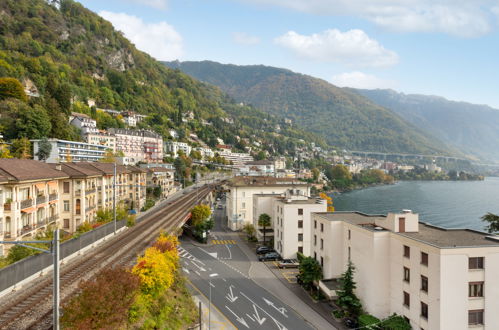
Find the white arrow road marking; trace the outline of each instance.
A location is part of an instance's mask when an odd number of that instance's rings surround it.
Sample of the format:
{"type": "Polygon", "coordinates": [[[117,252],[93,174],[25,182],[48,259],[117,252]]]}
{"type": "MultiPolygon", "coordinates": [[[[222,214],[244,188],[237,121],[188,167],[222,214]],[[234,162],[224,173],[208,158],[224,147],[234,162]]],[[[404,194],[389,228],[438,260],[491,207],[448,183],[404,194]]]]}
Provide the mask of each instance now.
{"type": "Polygon", "coordinates": [[[238,322],[239,322],[248,328],[249,328],[248,324],[247,323],[243,317],[240,317],[236,314],[227,306],[225,306],[236,318],[238,322]]]}
{"type": "Polygon", "coordinates": [[[191,272],[187,269],[183,268],[183,271],[187,273],[188,274],[191,272]]]}
{"type": "Polygon", "coordinates": [[[201,276],[199,272],[195,270],[194,272],[199,276],[201,276]]]}
{"type": "Polygon", "coordinates": [[[256,322],[250,315],[246,313],[247,317],[249,318],[254,322],[256,322]]]}
{"type": "Polygon", "coordinates": [[[217,252],[215,252],[211,253],[207,251],[202,248],[198,247],[198,248],[207,254],[211,256],[216,259],[218,258],[217,256],[217,252]]]}
{"type": "Polygon", "coordinates": [[[229,253],[229,258],[227,259],[232,259],[232,256],[230,248],[226,245],[225,246],[227,249],[229,253]]]}
{"type": "Polygon", "coordinates": [[[238,296],[234,296],[232,289],[233,285],[230,285],[229,287],[230,293],[227,294],[226,297],[231,303],[234,303],[238,298],[238,296]]]}
{"type": "Polygon", "coordinates": [[[273,302],[270,301],[265,298],[263,298],[263,299],[268,305],[272,307],[278,311],[283,315],[286,317],[289,317],[286,315],[287,311],[284,307],[279,307],[281,308],[276,307],[273,302]]]}
{"type": "Polygon", "coordinates": [[[214,288],[215,288],[215,285],[210,282],[209,285],[214,288]]]}
{"type": "Polygon", "coordinates": [[[256,320],[259,324],[260,325],[261,325],[265,322],[266,318],[261,318],[258,313],[258,311],[255,305],[253,303],[253,307],[255,312],[253,315],[256,320]]]}
{"type": "Polygon", "coordinates": [[[274,322],[278,328],[280,330],[287,330],[287,328],[282,324],[278,321],[271,315],[257,304],[255,302],[242,292],[240,292],[242,296],[243,296],[250,301],[253,305],[257,307],[270,317],[274,322]]]}

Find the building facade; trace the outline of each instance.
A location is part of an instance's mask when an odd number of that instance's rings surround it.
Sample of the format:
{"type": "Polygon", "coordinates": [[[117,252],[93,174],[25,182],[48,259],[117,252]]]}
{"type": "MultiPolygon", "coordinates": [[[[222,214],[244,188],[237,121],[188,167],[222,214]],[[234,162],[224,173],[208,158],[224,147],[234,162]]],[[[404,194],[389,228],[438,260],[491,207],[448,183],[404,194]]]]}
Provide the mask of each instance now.
{"type": "MultiPolygon", "coordinates": [[[[499,238],[489,234],[467,229],[445,229],[420,222],[418,216],[410,211],[404,211],[398,214],[390,213],[386,216],[380,215],[367,215],[355,212],[316,213],[312,215],[311,228],[312,236],[317,236],[317,244],[311,243],[311,255],[323,265],[324,279],[338,278],[346,270],[349,260],[356,266],[355,280],[357,284],[356,292],[361,300],[366,311],[380,318],[384,318],[396,313],[407,318],[414,329],[497,329],[499,325],[499,257],[499,238]]],[[[328,292],[322,281],[320,286],[325,292],[334,296],[334,292],[328,292]]]]}
{"type": "Polygon", "coordinates": [[[105,148],[114,151],[112,152],[116,152],[116,136],[113,134],[109,133],[105,131],[97,131],[99,132],[95,132],[84,134],[83,136],[83,140],[87,143],[91,144],[104,146],[105,148]]]}
{"type": "Polygon", "coordinates": [[[186,156],[190,155],[192,148],[187,143],[183,142],[169,141],[165,141],[164,144],[164,153],[170,153],[174,158],[178,157],[179,153],[179,151],[182,151],[186,156]]]}
{"type": "MultiPolygon", "coordinates": [[[[103,145],[99,144],[93,144],[81,142],[55,139],[48,139],[48,141],[51,145],[51,151],[49,157],[44,161],[48,163],[71,162],[87,162],[85,161],[96,162],[103,158],[107,148],[103,145]]],[[[38,161],[38,155],[39,145],[41,140],[31,140],[33,144],[34,155],[34,159],[38,161]]]]}
{"type": "Polygon", "coordinates": [[[124,155],[124,159],[123,161],[125,165],[132,165],[139,162],[158,163],[163,161],[163,140],[159,134],[146,130],[136,130],[116,128],[112,128],[108,131],[116,136],[116,151],[121,151],[124,155]]]}

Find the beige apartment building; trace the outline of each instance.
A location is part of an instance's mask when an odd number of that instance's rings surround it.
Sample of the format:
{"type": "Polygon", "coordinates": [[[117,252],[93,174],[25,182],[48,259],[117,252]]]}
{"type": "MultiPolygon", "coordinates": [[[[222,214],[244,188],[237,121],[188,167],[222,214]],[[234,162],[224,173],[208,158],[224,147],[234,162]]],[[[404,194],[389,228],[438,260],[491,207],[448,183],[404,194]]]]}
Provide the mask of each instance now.
{"type": "Polygon", "coordinates": [[[382,215],[368,215],[356,212],[313,213],[311,224],[311,233],[317,240],[312,239],[311,255],[323,265],[324,279],[319,285],[325,293],[334,296],[334,287],[330,285],[332,279],[338,278],[346,269],[349,260],[356,266],[355,280],[357,284],[356,292],[361,300],[366,311],[380,318],[384,318],[394,313],[404,316],[409,320],[413,329],[451,330],[474,329],[494,330],[499,328],[499,237],[468,229],[445,229],[420,222],[417,214],[406,210],[398,214],[390,213],[386,216],[382,215]]]}
{"type": "Polygon", "coordinates": [[[229,191],[226,196],[227,202],[226,211],[228,227],[232,230],[241,230],[246,223],[253,223],[253,196],[256,194],[282,194],[291,189],[295,189],[296,193],[306,196],[310,196],[310,187],[307,183],[295,179],[281,178],[276,178],[265,176],[262,177],[254,176],[249,177],[245,176],[239,176],[231,179],[228,185],[229,191]]]}

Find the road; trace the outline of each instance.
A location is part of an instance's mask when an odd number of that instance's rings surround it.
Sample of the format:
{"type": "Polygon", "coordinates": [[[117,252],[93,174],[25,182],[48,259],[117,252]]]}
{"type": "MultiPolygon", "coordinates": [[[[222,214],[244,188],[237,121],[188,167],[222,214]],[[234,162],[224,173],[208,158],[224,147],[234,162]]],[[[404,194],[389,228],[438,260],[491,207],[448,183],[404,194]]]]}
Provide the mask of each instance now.
{"type": "MultiPolygon", "coordinates": [[[[215,214],[217,220],[212,236],[212,244],[203,248],[186,240],[182,241],[179,251],[184,271],[194,286],[198,288],[205,296],[210,297],[210,287],[212,304],[238,329],[270,329],[285,330],[297,329],[304,330],[314,328],[288,306],[257,284],[248,277],[250,263],[247,257],[230,235],[222,231],[220,218],[223,211],[216,209],[215,214]]],[[[218,329],[222,327],[212,324],[212,329],[218,329]]]]}

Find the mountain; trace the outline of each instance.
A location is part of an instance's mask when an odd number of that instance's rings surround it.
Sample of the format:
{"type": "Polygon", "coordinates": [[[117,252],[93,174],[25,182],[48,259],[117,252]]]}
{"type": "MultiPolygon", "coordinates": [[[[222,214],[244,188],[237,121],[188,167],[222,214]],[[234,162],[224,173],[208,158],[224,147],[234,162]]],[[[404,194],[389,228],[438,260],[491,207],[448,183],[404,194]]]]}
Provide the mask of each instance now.
{"type": "Polygon", "coordinates": [[[210,61],[194,62],[175,62],[164,62],[169,67],[177,69],[200,80],[217,86],[239,101],[253,105],[269,113],[289,118],[311,131],[324,137],[332,145],[352,150],[434,154],[447,154],[455,152],[433,137],[428,135],[405,121],[395,113],[374,103],[368,99],[350,90],[339,88],[323,80],[284,69],[260,65],[242,66],[222,64],[210,61]]]}
{"type": "Polygon", "coordinates": [[[461,150],[478,158],[491,161],[499,161],[499,110],[483,105],[479,105],[462,102],[450,101],[442,97],[399,93],[392,90],[358,90],[356,92],[368,98],[379,105],[392,110],[409,122],[437,137],[441,140],[461,150]]]}
{"type": "MultiPolygon", "coordinates": [[[[165,137],[169,137],[169,128],[176,128],[188,137],[190,133],[194,133],[211,145],[215,145],[218,137],[242,151],[249,141],[258,152],[258,143],[271,152],[284,153],[293,152],[296,145],[313,142],[320,145],[325,145],[323,140],[297,127],[277,127],[284,120],[249,106],[240,105],[232,100],[218,88],[202,83],[179,71],[168,68],[145,53],[140,51],[107,21],[75,1],[69,0],[1,0],[0,5],[0,77],[16,78],[37,97],[31,97],[28,103],[12,99],[0,100],[0,128],[6,140],[23,137],[36,138],[43,136],[77,140],[78,136],[67,123],[68,115],[73,111],[90,111],[86,105],[89,100],[95,101],[97,107],[121,110],[131,110],[150,116],[141,126],[154,129],[165,137]],[[193,112],[194,119],[186,123],[183,118],[193,112]]],[[[117,121],[101,114],[97,117],[100,128],[106,128],[117,125],[117,121]]]]}

